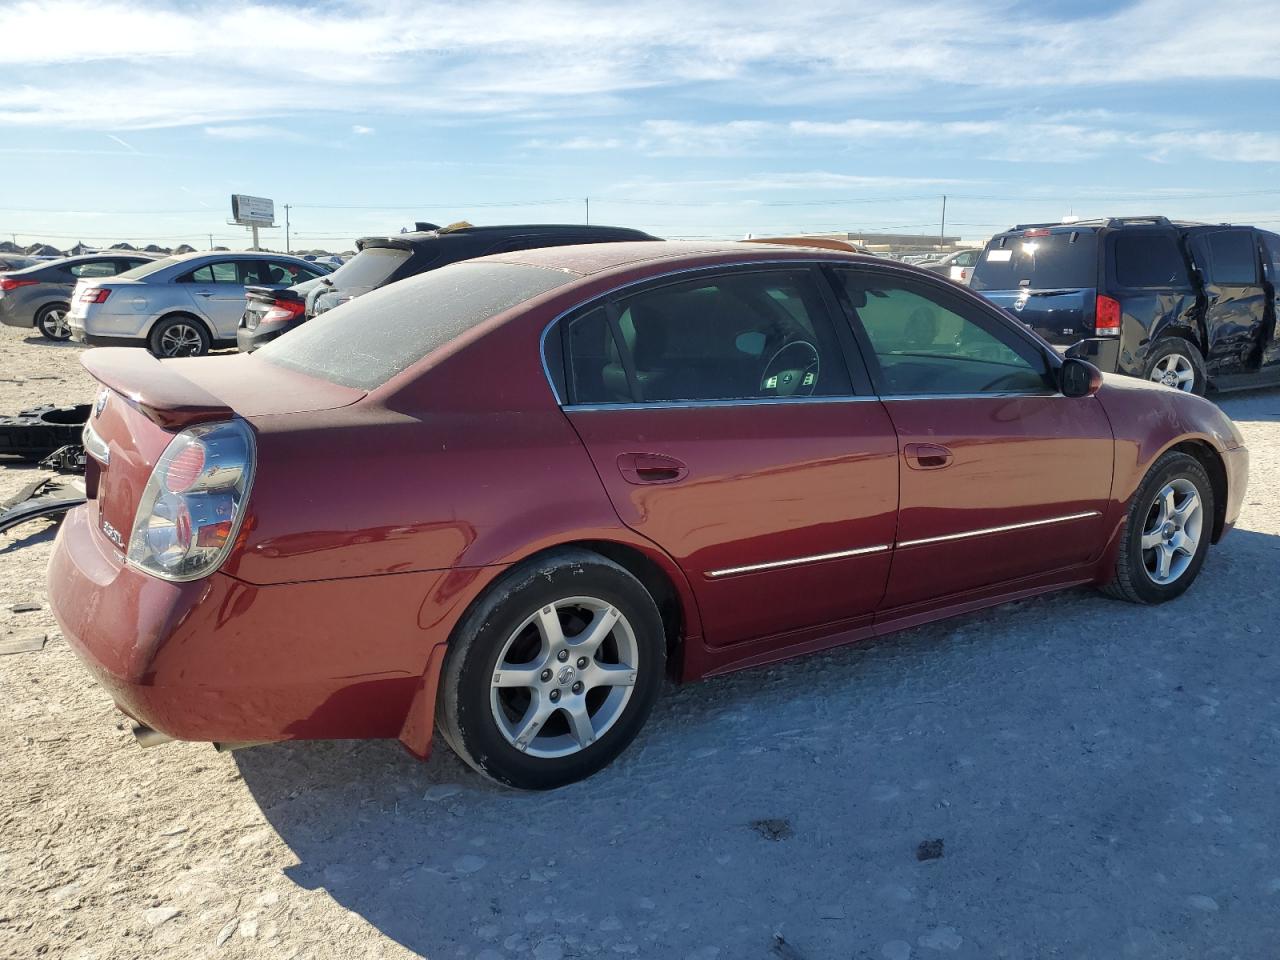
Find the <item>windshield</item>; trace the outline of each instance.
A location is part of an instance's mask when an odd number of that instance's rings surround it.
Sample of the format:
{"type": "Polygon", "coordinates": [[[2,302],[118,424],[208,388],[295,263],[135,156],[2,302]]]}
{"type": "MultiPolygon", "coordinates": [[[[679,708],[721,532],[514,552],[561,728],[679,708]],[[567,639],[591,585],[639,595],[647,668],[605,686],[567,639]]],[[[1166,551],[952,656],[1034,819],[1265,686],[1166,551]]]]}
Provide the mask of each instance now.
{"type": "Polygon", "coordinates": [[[464,261],[383,287],[321,315],[256,351],[255,356],[290,369],[343,385],[369,390],[382,384],[434,350],[487,319],[574,279],[575,275],[551,269],[504,263],[477,263],[464,261]]]}
{"type": "Polygon", "coordinates": [[[363,250],[328,276],[333,287],[355,296],[374,290],[384,284],[401,264],[411,257],[411,251],[381,247],[371,247],[363,250]]]}
{"type": "Polygon", "coordinates": [[[1097,236],[1093,232],[1066,231],[1041,236],[1029,237],[1014,235],[993,239],[976,264],[970,286],[974,290],[1016,290],[1024,286],[1032,290],[1093,288],[1097,286],[1098,265],[1097,236]]]}
{"type": "Polygon", "coordinates": [[[117,275],[114,279],[139,279],[150,275],[160,270],[181,262],[185,258],[171,256],[141,264],[117,275]]]}

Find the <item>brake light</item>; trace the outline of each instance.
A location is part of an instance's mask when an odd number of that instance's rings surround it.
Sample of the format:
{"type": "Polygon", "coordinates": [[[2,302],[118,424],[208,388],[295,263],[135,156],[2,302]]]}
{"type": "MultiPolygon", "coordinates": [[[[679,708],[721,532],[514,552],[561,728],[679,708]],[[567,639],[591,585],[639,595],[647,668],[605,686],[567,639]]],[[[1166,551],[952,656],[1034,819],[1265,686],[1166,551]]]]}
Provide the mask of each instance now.
{"type": "Polygon", "coordinates": [[[1023,237],[1045,237],[1050,235],[1050,230],[1046,228],[1041,228],[1039,229],[1033,229],[1024,231],[1021,235],[1023,237]]]}
{"type": "Polygon", "coordinates": [[[1121,306],[1119,302],[1112,298],[1099,294],[1096,299],[1094,332],[1099,336],[1119,336],[1121,327],[1121,306]]]}
{"type": "Polygon", "coordinates": [[[112,290],[105,288],[91,288],[84,289],[80,294],[79,300],[83,303],[101,304],[107,300],[112,290]]]}
{"type": "Polygon", "coordinates": [[[242,519],[252,477],[255,455],[253,433],[242,420],[193,426],[174,437],[155,466],[140,499],[126,555],[130,563],[162,579],[178,581],[196,580],[215,571],[229,554],[242,519]]]}
{"type": "Polygon", "coordinates": [[[10,291],[17,288],[38,283],[40,281],[33,279],[18,279],[6,277],[0,277],[0,291],[10,291]]]}
{"type": "Polygon", "coordinates": [[[305,310],[305,303],[295,301],[278,301],[264,314],[260,322],[264,324],[271,323],[289,322],[300,318],[305,310]]]}

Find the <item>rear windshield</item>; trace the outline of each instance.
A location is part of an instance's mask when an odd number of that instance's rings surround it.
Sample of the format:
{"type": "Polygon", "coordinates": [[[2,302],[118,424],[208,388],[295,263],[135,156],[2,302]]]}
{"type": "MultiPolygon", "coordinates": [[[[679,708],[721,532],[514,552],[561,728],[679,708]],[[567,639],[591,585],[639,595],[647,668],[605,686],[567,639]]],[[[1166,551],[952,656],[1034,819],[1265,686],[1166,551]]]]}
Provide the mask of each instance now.
{"type": "Polygon", "coordinates": [[[574,279],[576,275],[556,270],[515,264],[461,262],[383,287],[321,315],[258,350],[254,355],[277,365],[343,385],[369,390],[382,384],[434,350],[487,319],[574,279]]]}
{"type": "Polygon", "coordinates": [[[381,286],[390,278],[397,268],[412,256],[410,251],[390,248],[371,247],[361,251],[328,276],[333,286],[348,294],[358,296],[381,286]]]}
{"type": "Polygon", "coordinates": [[[1097,236],[1092,231],[1054,233],[1042,236],[1026,237],[1015,235],[993,239],[976,264],[970,285],[973,290],[1016,290],[1023,286],[1035,290],[1097,288],[1097,236]]]}
{"type": "Polygon", "coordinates": [[[185,259],[181,257],[166,257],[160,259],[143,263],[117,275],[120,279],[139,279],[178,263],[185,259]]]}

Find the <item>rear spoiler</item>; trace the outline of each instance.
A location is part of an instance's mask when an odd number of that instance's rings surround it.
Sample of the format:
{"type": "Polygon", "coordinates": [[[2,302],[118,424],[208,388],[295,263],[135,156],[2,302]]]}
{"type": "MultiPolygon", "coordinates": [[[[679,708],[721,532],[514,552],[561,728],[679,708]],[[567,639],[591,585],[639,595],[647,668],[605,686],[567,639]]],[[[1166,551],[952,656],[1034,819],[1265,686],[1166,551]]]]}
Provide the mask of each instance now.
{"type": "Polygon", "coordinates": [[[282,300],[296,302],[301,302],[306,298],[290,288],[277,289],[266,286],[246,286],[246,298],[264,302],[273,302],[282,300]]]}
{"type": "Polygon", "coordinates": [[[123,396],[150,420],[165,429],[178,429],[196,423],[229,419],[234,411],[203,388],[174,372],[170,362],[162,362],[143,349],[120,347],[90,349],[82,355],[81,362],[88,372],[103,385],[123,396]]]}

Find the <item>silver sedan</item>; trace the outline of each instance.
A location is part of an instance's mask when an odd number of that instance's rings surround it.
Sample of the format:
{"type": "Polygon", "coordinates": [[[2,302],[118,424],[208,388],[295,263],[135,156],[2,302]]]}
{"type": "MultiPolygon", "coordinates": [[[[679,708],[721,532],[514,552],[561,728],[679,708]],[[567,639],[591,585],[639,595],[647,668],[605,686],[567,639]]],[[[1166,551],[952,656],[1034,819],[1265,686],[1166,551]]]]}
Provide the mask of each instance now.
{"type": "Polygon", "coordinates": [[[188,356],[206,353],[211,347],[234,346],[238,323],[244,311],[245,288],[251,285],[281,289],[325,274],[325,267],[289,255],[253,252],[214,252],[164,258],[108,279],[79,281],[73,293],[69,320],[73,338],[94,345],[144,346],[160,357],[188,356]]]}

